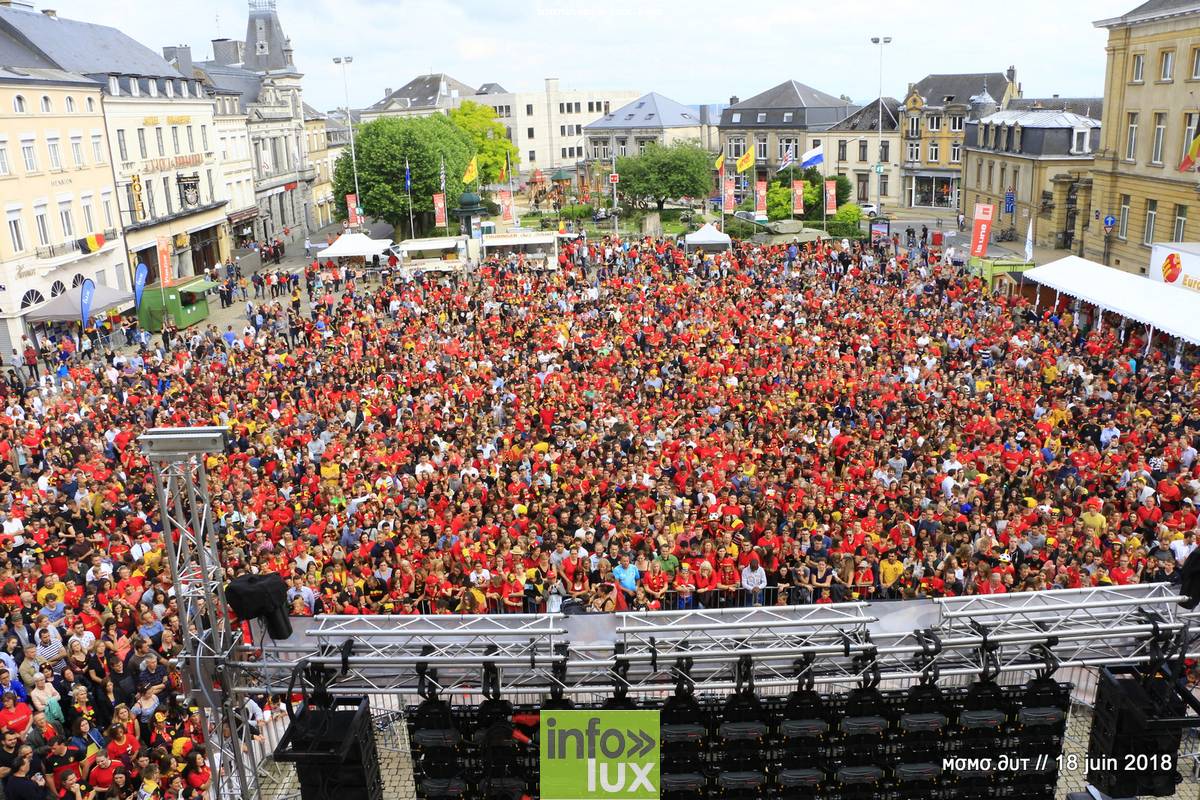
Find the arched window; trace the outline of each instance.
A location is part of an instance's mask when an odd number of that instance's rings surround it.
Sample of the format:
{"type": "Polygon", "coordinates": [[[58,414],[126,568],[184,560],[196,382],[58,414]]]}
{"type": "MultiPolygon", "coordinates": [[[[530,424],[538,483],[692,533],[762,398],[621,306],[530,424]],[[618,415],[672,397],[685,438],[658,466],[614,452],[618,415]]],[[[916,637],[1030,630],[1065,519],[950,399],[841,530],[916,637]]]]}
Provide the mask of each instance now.
{"type": "Polygon", "coordinates": [[[41,111],[44,113],[51,113],[53,110],[53,105],[51,100],[49,96],[44,95],[41,99],[41,111]]]}
{"type": "Polygon", "coordinates": [[[56,297],[62,294],[66,291],[65,285],[60,281],[55,281],[51,288],[51,296],[56,297]]]}
{"type": "Polygon", "coordinates": [[[43,303],[45,300],[44,296],[37,290],[29,290],[23,295],[21,302],[21,307],[22,309],[43,303]]]}
{"type": "Polygon", "coordinates": [[[73,97],[69,96],[65,98],[65,109],[67,113],[75,113],[75,102],[73,97]]]}
{"type": "Polygon", "coordinates": [[[77,288],[84,282],[85,278],[82,274],[76,273],[73,278],[72,283],[72,288],[77,288]]]}
{"type": "Polygon", "coordinates": [[[88,112],[91,113],[95,111],[95,105],[94,98],[88,97],[86,100],[86,107],[88,112]]]}
{"type": "Polygon", "coordinates": [[[13,109],[15,113],[24,113],[27,111],[25,98],[21,95],[16,95],[13,99],[13,109]]]}

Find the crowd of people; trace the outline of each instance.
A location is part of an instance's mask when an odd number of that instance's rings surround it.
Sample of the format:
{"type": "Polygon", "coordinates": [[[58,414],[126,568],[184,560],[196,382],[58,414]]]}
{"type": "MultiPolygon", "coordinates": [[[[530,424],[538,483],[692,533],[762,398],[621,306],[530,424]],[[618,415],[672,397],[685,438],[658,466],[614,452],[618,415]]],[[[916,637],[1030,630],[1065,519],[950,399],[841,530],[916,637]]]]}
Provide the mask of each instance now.
{"type": "Polygon", "coordinates": [[[558,271],[529,272],[515,259],[488,259],[460,277],[368,281],[355,268],[317,262],[279,288],[256,282],[240,324],[176,330],[117,349],[63,342],[31,357],[55,368],[57,387],[18,363],[6,385],[0,422],[0,600],[6,611],[0,655],[0,776],[11,787],[42,780],[62,796],[125,798],[147,786],[169,799],[204,791],[203,731],[177,697],[179,648],[190,627],[175,611],[151,474],[135,439],[148,426],[228,425],[232,447],[207,459],[227,575],[276,572],[287,580],[292,614],[587,612],[811,603],[1019,592],[1178,579],[1179,567],[1195,546],[1198,490],[1196,372],[1188,351],[1177,366],[1136,327],[1084,326],[1071,308],[993,292],[977,276],[930,260],[927,250],[846,242],[736,246],[724,254],[686,253],[670,240],[579,240],[561,247],[558,271]]]}

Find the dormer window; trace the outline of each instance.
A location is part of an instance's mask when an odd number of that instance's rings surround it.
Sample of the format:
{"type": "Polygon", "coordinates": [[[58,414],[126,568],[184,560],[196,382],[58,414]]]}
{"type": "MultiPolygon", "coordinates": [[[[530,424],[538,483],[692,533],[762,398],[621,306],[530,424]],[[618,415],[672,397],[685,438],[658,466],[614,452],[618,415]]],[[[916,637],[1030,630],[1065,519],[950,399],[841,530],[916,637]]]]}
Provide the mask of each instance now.
{"type": "Polygon", "coordinates": [[[172,79],[165,82],[165,93],[167,97],[174,97],[175,91],[175,83],[172,79]]]}
{"type": "Polygon", "coordinates": [[[140,83],[139,79],[135,77],[131,77],[129,80],[130,92],[131,96],[140,96],[140,83]]]}
{"type": "Polygon", "coordinates": [[[148,93],[150,97],[158,97],[158,79],[152,79],[148,81],[148,93]]]}
{"type": "Polygon", "coordinates": [[[759,112],[757,115],[757,123],[765,123],[768,115],[764,112],[759,112]]]}
{"type": "Polygon", "coordinates": [[[1078,128],[1073,130],[1073,139],[1072,154],[1087,154],[1090,150],[1090,133],[1089,129],[1083,128],[1078,128]]]}
{"type": "Polygon", "coordinates": [[[109,76],[109,93],[113,96],[120,96],[120,84],[117,76],[109,76]]]}

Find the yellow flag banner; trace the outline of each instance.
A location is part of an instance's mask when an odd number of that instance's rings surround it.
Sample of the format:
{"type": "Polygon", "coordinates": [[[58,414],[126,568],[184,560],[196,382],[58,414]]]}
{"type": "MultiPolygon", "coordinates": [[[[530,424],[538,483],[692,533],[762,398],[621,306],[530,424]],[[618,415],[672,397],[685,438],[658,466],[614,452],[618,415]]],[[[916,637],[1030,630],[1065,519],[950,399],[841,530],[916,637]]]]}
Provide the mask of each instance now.
{"type": "Polygon", "coordinates": [[[725,154],[722,152],[716,160],[714,165],[714,169],[720,172],[724,170],[725,158],[725,154]]]}
{"type": "Polygon", "coordinates": [[[752,148],[747,150],[744,154],[737,159],[736,164],[736,172],[740,174],[755,166],[755,152],[752,148]]]}
{"type": "Polygon", "coordinates": [[[472,157],[463,176],[462,181],[465,185],[471,183],[477,180],[478,174],[478,170],[477,157],[472,157]]]}

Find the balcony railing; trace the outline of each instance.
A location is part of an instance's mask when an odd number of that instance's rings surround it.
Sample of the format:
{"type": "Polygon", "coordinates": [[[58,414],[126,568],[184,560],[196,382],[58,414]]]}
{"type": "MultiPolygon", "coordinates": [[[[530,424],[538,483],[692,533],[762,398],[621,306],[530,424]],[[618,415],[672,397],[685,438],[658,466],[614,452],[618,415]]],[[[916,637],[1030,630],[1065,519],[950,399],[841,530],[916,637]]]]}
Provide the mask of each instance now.
{"type": "Polygon", "coordinates": [[[57,258],[79,252],[79,246],[77,241],[69,241],[61,243],[36,248],[36,254],[39,259],[50,259],[57,258]]]}

